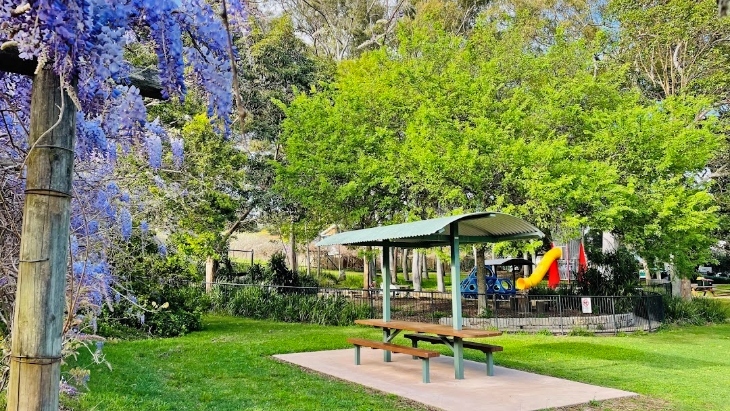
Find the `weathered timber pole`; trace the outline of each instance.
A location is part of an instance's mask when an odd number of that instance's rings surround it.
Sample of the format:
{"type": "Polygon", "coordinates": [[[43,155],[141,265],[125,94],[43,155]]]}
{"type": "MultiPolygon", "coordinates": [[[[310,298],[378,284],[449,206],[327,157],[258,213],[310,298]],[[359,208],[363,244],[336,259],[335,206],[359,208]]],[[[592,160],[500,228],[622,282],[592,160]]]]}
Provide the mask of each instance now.
{"type": "Polygon", "coordinates": [[[62,331],[65,301],[65,278],[68,266],[69,225],[75,130],[75,106],[68,96],[62,93],[59,77],[50,70],[42,70],[34,77],[31,102],[30,144],[32,148],[28,154],[19,269],[12,333],[7,411],[58,411],[62,331]],[[59,122],[61,107],[63,112],[59,122]]]}

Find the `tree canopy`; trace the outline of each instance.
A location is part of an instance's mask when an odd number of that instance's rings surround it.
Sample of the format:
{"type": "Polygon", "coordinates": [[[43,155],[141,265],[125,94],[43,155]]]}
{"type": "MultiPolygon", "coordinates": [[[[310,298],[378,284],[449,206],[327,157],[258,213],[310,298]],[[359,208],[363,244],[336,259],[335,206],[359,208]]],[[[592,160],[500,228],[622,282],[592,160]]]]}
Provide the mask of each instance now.
{"type": "Polygon", "coordinates": [[[583,33],[565,30],[565,24],[552,24],[536,14],[512,13],[496,8],[483,16],[466,36],[445,29],[443,22],[423,14],[403,23],[397,32],[397,48],[381,48],[340,64],[333,83],[320,87],[315,94],[298,96],[286,111],[283,140],[287,161],[277,178],[281,189],[309,209],[352,227],[430,217],[458,210],[500,210],[523,217],[551,232],[577,232],[583,226],[615,232],[642,256],[673,261],[685,271],[708,257],[717,223],[716,205],[707,183],[696,178],[725,143],[718,117],[702,115],[713,103],[704,95],[669,95],[659,101],[646,99],[642,89],[632,85],[624,62],[597,58],[613,47],[610,31],[583,33]],[[537,43],[534,27],[540,26],[543,42],[537,43]]]}

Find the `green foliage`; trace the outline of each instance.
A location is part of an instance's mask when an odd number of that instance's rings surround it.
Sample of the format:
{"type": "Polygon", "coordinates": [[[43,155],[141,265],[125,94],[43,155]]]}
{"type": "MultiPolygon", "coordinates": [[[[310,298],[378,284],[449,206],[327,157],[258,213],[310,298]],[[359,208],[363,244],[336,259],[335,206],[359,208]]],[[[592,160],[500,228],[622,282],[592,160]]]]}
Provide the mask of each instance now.
{"type": "Polygon", "coordinates": [[[624,247],[620,247],[614,251],[605,253],[599,251],[589,253],[589,259],[591,265],[586,272],[579,274],[577,282],[581,288],[584,295],[607,296],[626,296],[635,294],[638,286],[638,278],[639,264],[632,252],[631,252],[624,247]]]}
{"type": "Polygon", "coordinates": [[[578,327],[574,327],[568,334],[568,336],[579,337],[592,337],[596,335],[592,332],[586,329],[578,327]]]}
{"type": "Polygon", "coordinates": [[[562,30],[560,25],[536,24],[547,12],[527,16],[519,13],[482,20],[467,37],[449,33],[424,17],[398,30],[398,47],[364,53],[358,60],[342,62],[333,83],[319,88],[314,94],[297,96],[286,110],[281,143],[288,160],[277,171],[277,188],[323,220],[342,222],[346,227],[360,228],[381,223],[424,218],[461,211],[493,209],[523,217],[550,232],[578,230],[585,226],[611,231],[649,261],[673,261],[682,274],[709,257],[709,246],[715,242],[713,231],[718,225],[717,208],[707,186],[694,180],[724,143],[717,117],[697,117],[711,102],[706,98],[681,95],[658,101],[644,99],[639,89],[625,85],[625,69],[594,58],[606,48],[611,33],[594,33],[590,36],[562,30]],[[548,43],[536,43],[535,32],[549,31],[548,43]]]}
{"type": "Polygon", "coordinates": [[[217,281],[225,283],[233,282],[233,283],[282,286],[277,289],[283,293],[296,291],[301,292],[303,290],[293,290],[293,288],[305,288],[304,292],[316,292],[316,288],[319,287],[317,280],[312,277],[292,270],[288,268],[286,256],[282,252],[277,252],[271,256],[265,267],[257,263],[250,265],[246,265],[246,270],[241,273],[232,274],[225,270],[222,275],[217,275],[217,281]],[[311,290],[306,290],[306,288],[311,288],[311,290]]]}
{"type": "Polygon", "coordinates": [[[708,323],[724,323],[730,315],[728,308],[719,301],[708,298],[693,298],[689,300],[664,294],[663,299],[665,310],[665,318],[667,322],[683,325],[704,325],[708,323]]]}
{"type": "Polygon", "coordinates": [[[286,322],[313,323],[323,325],[351,325],[356,318],[369,318],[371,314],[369,306],[355,303],[349,299],[341,296],[320,296],[308,294],[292,293],[282,293],[273,288],[245,286],[234,290],[219,291],[212,297],[212,306],[215,310],[238,316],[257,319],[267,319],[286,322]]]}
{"type": "Polygon", "coordinates": [[[115,298],[103,306],[101,315],[97,323],[99,334],[106,337],[129,338],[148,336],[168,337],[186,334],[202,327],[202,313],[210,305],[200,286],[202,274],[194,264],[173,249],[165,256],[159,254],[150,234],[144,236],[135,235],[129,242],[120,244],[119,251],[112,255],[111,261],[116,266],[118,279],[115,298]]]}
{"type": "Polygon", "coordinates": [[[610,18],[616,19],[620,26],[621,58],[638,68],[631,72],[633,79],[650,99],[655,99],[681,93],[712,95],[722,99],[727,94],[728,74],[726,68],[730,62],[730,58],[726,52],[728,45],[726,38],[730,31],[730,20],[717,17],[717,0],[671,0],[659,2],[638,2],[630,0],[613,0],[608,2],[610,18]]]}
{"type": "Polygon", "coordinates": [[[337,283],[338,287],[346,288],[351,289],[361,289],[363,286],[363,281],[362,276],[345,275],[345,279],[337,283]]]}

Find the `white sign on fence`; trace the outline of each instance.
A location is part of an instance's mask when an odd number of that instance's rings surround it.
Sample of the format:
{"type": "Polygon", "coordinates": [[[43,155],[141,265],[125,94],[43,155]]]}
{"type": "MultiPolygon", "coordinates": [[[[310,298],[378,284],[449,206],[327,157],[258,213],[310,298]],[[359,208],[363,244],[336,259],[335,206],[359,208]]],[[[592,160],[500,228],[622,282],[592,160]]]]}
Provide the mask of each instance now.
{"type": "Polygon", "coordinates": [[[591,298],[583,298],[581,299],[582,303],[582,312],[586,314],[591,314],[592,312],[592,307],[591,298]]]}

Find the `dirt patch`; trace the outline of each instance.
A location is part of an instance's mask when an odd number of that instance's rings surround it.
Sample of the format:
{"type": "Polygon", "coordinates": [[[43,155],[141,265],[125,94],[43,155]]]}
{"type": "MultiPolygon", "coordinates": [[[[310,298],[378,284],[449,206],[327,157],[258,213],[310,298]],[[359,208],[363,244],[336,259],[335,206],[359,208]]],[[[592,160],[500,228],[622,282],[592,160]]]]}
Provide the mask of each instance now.
{"type": "Polygon", "coordinates": [[[635,396],[602,401],[593,402],[565,407],[554,408],[548,409],[552,411],[671,411],[677,408],[663,400],[644,396],[635,396]]]}
{"type": "MultiPolygon", "coordinates": [[[[242,233],[238,233],[231,239],[230,246],[231,250],[254,250],[254,259],[266,261],[272,255],[277,252],[284,252],[285,248],[279,236],[271,235],[263,231],[256,233],[252,233],[246,232],[242,233]]],[[[239,258],[245,260],[251,257],[245,253],[233,251],[229,253],[232,258],[239,258]]]]}

